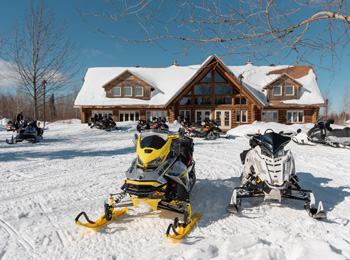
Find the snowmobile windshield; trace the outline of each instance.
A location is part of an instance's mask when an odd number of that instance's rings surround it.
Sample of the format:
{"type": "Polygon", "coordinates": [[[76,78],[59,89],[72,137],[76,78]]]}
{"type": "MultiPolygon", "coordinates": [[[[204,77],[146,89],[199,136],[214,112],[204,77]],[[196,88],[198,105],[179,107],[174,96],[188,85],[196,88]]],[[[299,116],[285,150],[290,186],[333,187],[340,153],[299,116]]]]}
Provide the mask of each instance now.
{"type": "Polygon", "coordinates": [[[165,145],[166,141],[161,137],[157,135],[151,135],[142,139],[140,143],[140,147],[143,149],[144,148],[150,148],[159,149],[163,147],[165,145]]]}
{"type": "Polygon", "coordinates": [[[265,148],[272,154],[275,154],[279,149],[283,147],[289,143],[291,139],[290,137],[284,136],[274,132],[269,132],[271,133],[263,134],[265,135],[254,136],[254,140],[255,138],[258,142],[260,144],[265,148]]]}

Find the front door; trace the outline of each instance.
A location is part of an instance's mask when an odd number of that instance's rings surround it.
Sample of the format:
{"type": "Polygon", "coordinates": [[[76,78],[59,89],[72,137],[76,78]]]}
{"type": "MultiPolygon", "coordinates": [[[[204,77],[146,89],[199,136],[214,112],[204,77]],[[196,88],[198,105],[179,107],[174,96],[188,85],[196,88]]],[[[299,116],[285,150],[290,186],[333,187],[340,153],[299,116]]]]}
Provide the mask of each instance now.
{"type": "Polygon", "coordinates": [[[195,113],[196,118],[196,122],[197,124],[201,124],[205,119],[210,119],[211,111],[209,110],[196,110],[196,115],[195,113]]]}
{"type": "Polygon", "coordinates": [[[231,111],[229,110],[216,110],[215,113],[215,120],[219,127],[224,130],[231,129],[231,111]]]}

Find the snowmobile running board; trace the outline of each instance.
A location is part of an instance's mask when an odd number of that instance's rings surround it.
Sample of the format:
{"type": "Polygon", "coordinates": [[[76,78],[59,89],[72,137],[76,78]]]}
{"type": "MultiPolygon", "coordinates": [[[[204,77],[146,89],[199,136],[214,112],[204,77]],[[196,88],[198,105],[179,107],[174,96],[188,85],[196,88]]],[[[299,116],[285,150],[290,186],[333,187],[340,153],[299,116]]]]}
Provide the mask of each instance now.
{"type": "Polygon", "coordinates": [[[191,231],[193,229],[200,219],[202,215],[199,213],[194,213],[190,219],[190,222],[186,225],[183,224],[185,223],[178,224],[176,220],[174,224],[170,224],[168,227],[166,234],[166,238],[170,239],[175,242],[178,242],[185,238],[191,231]],[[175,234],[170,235],[170,230],[172,229],[174,233],[175,234]],[[176,231],[177,225],[180,225],[179,230],[176,231]]]}
{"type": "MultiPolygon", "coordinates": [[[[311,190],[307,190],[299,189],[301,190],[292,189],[292,191],[296,191],[301,192],[301,195],[307,195],[304,193],[308,192],[310,197],[304,197],[304,198],[291,195],[282,195],[282,198],[294,200],[306,201],[304,207],[307,212],[309,216],[315,219],[326,219],[327,215],[325,211],[324,210],[323,204],[320,200],[317,208],[315,208],[315,199],[314,195],[311,190]]],[[[244,188],[240,187],[235,187],[231,199],[230,204],[227,206],[226,211],[231,214],[237,214],[241,206],[242,200],[243,198],[264,197],[266,196],[264,194],[244,195],[239,195],[237,194],[237,190],[244,190],[244,188]],[[238,203],[237,205],[237,201],[238,199],[238,203]]]]}
{"type": "Polygon", "coordinates": [[[100,219],[99,219],[96,221],[92,221],[90,220],[85,212],[82,212],[76,217],[75,222],[76,225],[82,226],[93,229],[95,231],[97,231],[102,227],[108,224],[118,218],[126,214],[129,209],[130,208],[122,208],[121,210],[113,211],[112,214],[112,218],[111,220],[107,220],[104,214],[100,219]],[[78,219],[83,215],[88,223],[83,223],[78,219]]]}

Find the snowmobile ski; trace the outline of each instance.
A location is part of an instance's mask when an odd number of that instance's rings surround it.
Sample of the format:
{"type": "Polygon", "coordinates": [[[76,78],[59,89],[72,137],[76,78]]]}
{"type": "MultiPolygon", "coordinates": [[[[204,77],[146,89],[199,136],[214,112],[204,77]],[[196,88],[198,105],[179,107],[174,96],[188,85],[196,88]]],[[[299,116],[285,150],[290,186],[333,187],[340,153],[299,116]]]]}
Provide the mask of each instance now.
{"type": "Polygon", "coordinates": [[[115,210],[111,212],[113,214],[112,215],[108,221],[105,214],[99,219],[95,221],[92,221],[90,220],[85,212],[82,212],[76,217],[75,222],[76,225],[82,226],[93,229],[95,231],[97,231],[102,227],[110,223],[116,219],[126,214],[129,209],[125,207],[120,210],[115,210]],[[82,215],[84,216],[87,222],[88,223],[82,223],[79,219],[82,215]]]}
{"type": "Polygon", "coordinates": [[[178,218],[175,218],[174,223],[170,224],[168,227],[166,234],[166,238],[170,239],[173,241],[180,241],[186,237],[191,231],[199,221],[202,215],[199,213],[194,213],[187,224],[183,223],[179,223],[178,218]],[[174,234],[170,234],[171,230],[172,230],[174,234]],[[179,229],[177,230],[175,229],[179,227],[179,229]]]}

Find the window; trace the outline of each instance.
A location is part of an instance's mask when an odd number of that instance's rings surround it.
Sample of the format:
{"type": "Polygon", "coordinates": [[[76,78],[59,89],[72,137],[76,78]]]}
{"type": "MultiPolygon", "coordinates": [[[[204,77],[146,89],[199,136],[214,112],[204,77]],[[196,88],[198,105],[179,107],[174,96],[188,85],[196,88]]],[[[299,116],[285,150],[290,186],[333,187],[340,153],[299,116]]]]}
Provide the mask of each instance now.
{"type": "Polygon", "coordinates": [[[285,95],[288,96],[293,96],[294,94],[294,85],[286,85],[285,90],[285,95]]]}
{"type": "Polygon", "coordinates": [[[194,101],[195,105],[211,105],[211,98],[195,98],[194,101]]]}
{"type": "Polygon", "coordinates": [[[187,94],[187,96],[190,96],[192,93],[192,91],[189,91],[187,94]]]}
{"type": "Polygon", "coordinates": [[[153,120],[153,118],[166,118],[167,116],[167,111],[163,111],[162,110],[158,111],[147,111],[146,114],[146,120],[153,120]]]}
{"type": "Polygon", "coordinates": [[[211,111],[209,110],[196,110],[196,115],[195,113],[196,118],[196,122],[197,124],[201,124],[203,120],[210,119],[211,113],[211,111]]]}
{"type": "Polygon", "coordinates": [[[287,123],[303,123],[304,121],[304,111],[287,111],[287,123]]]}
{"type": "Polygon", "coordinates": [[[241,123],[242,122],[243,123],[247,123],[248,120],[247,119],[248,116],[246,115],[248,115],[246,110],[242,110],[242,111],[237,110],[236,113],[236,122],[240,122],[240,115],[242,119],[241,123]]]}
{"type": "Polygon", "coordinates": [[[191,105],[191,98],[184,97],[186,98],[182,98],[180,101],[180,105],[191,105]]]}
{"type": "Polygon", "coordinates": [[[281,90],[281,86],[274,86],[273,89],[273,95],[276,96],[281,96],[282,94],[281,90]]]}
{"type": "Polygon", "coordinates": [[[120,111],[119,114],[119,120],[120,122],[127,121],[138,121],[140,116],[140,112],[138,111],[120,111]]]}
{"type": "Polygon", "coordinates": [[[113,111],[99,111],[93,110],[92,112],[92,116],[93,118],[96,114],[99,118],[103,118],[105,116],[113,116],[113,111]]]}
{"type": "Polygon", "coordinates": [[[232,93],[232,87],[229,85],[215,85],[214,89],[214,93],[217,95],[231,95],[232,93]]]}
{"type": "Polygon", "coordinates": [[[194,95],[211,95],[211,86],[209,85],[196,85],[194,88],[194,95]]]}
{"type": "MultiPolygon", "coordinates": [[[[240,98],[241,97],[235,97],[235,104],[240,104],[240,98]]],[[[247,102],[245,98],[243,96],[241,99],[242,100],[242,104],[247,104],[247,102]]]]}
{"type": "Polygon", "coordinates": [[[215,73],[215,82],[226,82],[226,81],[216,70],[215,73]]]}
{"type": "Polygon", "coordinates": [[[267,122],[278,122],[278,111],[263,111],[262,114],[262,121],[267,122]]]}
{"type": "Polygon", "coordinates": [[[190,110],[180,110],[179,113],[180,111],[180,116],[182,120],[184,120],[189,123],[190,122],[191,122],[190,110]]]}
{"type": "Polygon", "coordinates": [[[135,96],[143,96],[143,87],[135,87],[135,96]]]}
{"type": "Polygon", "coordinates": [[[200,82],[211,82],[212,81],[211,77],[212,79],[211,75],[211,71],[209,71],[203,78],[200,82]]]}
{"type": "Polygon", "coordinates": [[[121,96],[121,87],[113,87],[113,96],[121,96]]]}
{"type": "Polygon", "coordinates": [[[132,96],[132,87],[125,87],[124,90],[124,96],[132,96]]]}
{"type": "Polygon", "coordinates": [[[215,103],[216,105],[225,104],[232,104],[232,98],[228,98],[220,97],[219,98],[215,98],[215,103]]]}

